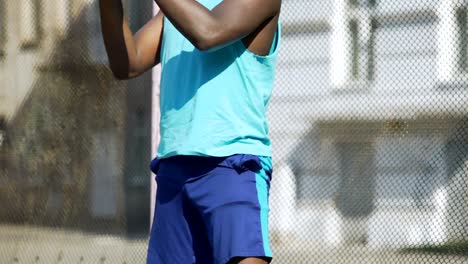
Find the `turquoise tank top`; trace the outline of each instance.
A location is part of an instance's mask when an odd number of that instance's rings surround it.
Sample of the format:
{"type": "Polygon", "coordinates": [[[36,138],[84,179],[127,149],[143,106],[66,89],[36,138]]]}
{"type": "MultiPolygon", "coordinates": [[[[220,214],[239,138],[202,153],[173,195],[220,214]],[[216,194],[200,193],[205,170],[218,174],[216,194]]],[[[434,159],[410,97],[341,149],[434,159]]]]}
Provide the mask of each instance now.
{"type": "MultiPolygon", "coordinates": [[[[276,60],[281,34],[279,25],[272,46],[272,50],[268,56],[258,56],[247,50],[243,42],[239,40],[219,49],[212,51],[199,51],[179,32],[169,20],[165,17],[161,53],[161,62],[162,68],[160,88],[160,143],[158,149],[158,158],[165,158],[177,155],[215,156],[220,157],[238,154],[249,154],[263,156],[271,156],[271,144],[268,134],[268,125],[266,117],[267,106],[272,92],[276,60]]],[[[210,10],[223,0],[202,0],[198,1],[210,10]]]]}

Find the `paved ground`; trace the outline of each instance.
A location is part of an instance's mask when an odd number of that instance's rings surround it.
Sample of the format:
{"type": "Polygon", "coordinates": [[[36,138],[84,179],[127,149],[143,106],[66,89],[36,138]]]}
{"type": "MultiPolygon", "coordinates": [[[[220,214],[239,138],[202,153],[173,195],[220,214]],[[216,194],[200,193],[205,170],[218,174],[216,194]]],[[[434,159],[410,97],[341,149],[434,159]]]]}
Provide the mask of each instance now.
{"type": "MultiPolygon", "coordinates": [[[[0,225],[0,264],[21,263],[45,263],[49,264],[68,263],[110,263],[114,264],[145,263],[147,240],[128,240],[110,236],[102,236],[52,229],[19,226],[0,225]]],[[[339,263],[348,264],[394,264],[418,263],[451,264],[468,264],[468,258],[464,257],[423,254],[403,254],[395,251],[370,250],[363,247],[327,248],[301,242],[289,242],[282,245],[275,245],[273,249],[275,253],[275,264],[307,264],[312,263],[335,264],[339,263]]]]}

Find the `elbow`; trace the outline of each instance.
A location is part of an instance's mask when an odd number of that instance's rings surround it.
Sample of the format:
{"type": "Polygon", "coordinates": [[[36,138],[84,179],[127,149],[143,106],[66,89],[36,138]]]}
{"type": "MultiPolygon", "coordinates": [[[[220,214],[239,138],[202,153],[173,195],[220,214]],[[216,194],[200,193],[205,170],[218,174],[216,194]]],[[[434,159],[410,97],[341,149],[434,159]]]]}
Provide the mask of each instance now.
{"type": "Polygon", "coordinates": [[[208,38],[204,38],[197,40],[193,42],[193,44],[195,47],[197,49],[201,51],[207,51],[215,47],[216,46],[215,42],[208,38]]]}
{"type": "Polygon", "coordinates": [[[206,27],[205,30],[200,31],[197,35],[192,38],[192,43],[196,49],[200,50],[201,51],[207,51],[212,49],[216,47],[221,43],[219,43],[220,35],[220,29],[214,26],[210,28],[206,27]]]}

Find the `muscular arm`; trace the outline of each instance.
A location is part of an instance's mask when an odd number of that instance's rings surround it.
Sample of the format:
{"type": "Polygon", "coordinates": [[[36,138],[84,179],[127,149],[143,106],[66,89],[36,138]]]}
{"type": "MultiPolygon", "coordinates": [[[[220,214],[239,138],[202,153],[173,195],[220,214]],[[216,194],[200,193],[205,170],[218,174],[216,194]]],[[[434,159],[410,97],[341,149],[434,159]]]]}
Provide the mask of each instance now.
{"type": "Polygon", "coordinates": [[[244,37],[248,35],[258,28],[262,23],[278,14],[280,10],[281,0],[224,0],[211,11],[199,3],[195,0],[154,0],[158,5],[165,15],[178,30],[197,48],[201,50],[206,50],[221,46],[244,37]]]}
{"type": "Polygon", "coordinates": [[[116,78],[121,79],[129,79],[140,75],[160,62],[160,46],[163,18],[161,11],[146,24],[134,35],[130,29],[128,22],[124,15],[121,0],[100,0],[100,11],[102,32],[111,70],[116,78]]]}

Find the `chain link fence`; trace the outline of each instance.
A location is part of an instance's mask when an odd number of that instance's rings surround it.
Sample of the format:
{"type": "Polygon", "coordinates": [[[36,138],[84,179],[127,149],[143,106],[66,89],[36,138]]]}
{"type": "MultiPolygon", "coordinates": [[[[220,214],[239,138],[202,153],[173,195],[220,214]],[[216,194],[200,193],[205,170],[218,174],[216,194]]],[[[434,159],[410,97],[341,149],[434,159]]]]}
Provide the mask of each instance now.
{"type": "MultiPolygon", "coordinates": [[[[387,0],[282,0],[282,37],[275,87],[268,114],[273,145],[274,172],[271,190],[270,238],[276,263],[468,263],[468,3],[456,0],[391,1],[387,0]]],[[[145,263],[150,220],[150,182],[152,178],[148,167],[151,157],[152,81],[151,72],[128,82],[115,81],[108,68],[100,30],[97,0],[0,0],[0,263],[145,263]]],[[[134,32],[152,17],[152,1],[123,1],[134,32]]]]}

